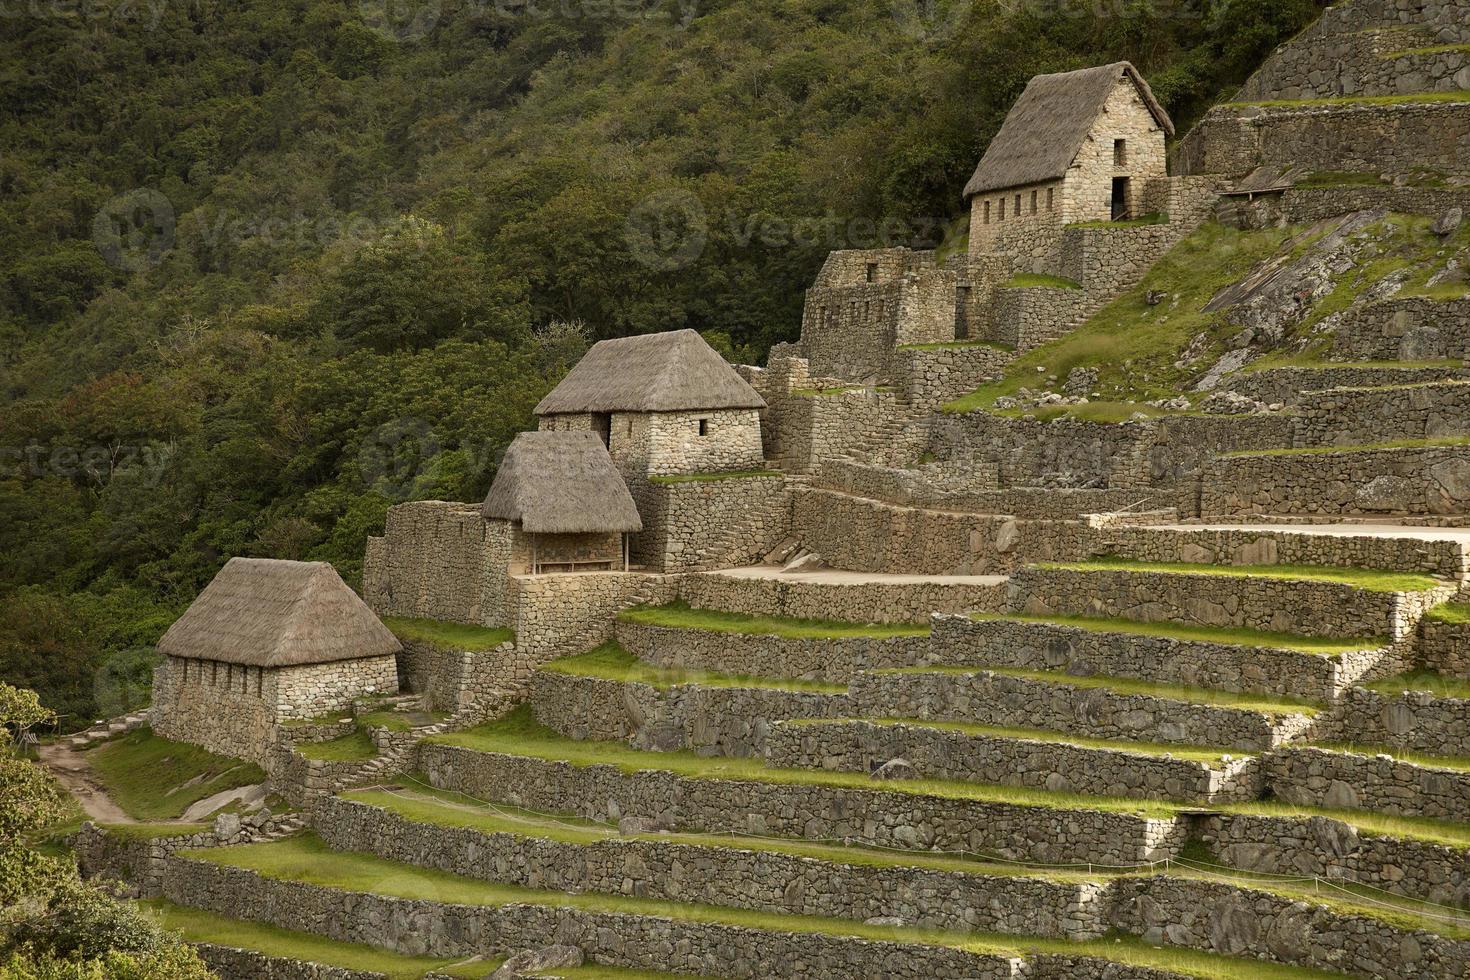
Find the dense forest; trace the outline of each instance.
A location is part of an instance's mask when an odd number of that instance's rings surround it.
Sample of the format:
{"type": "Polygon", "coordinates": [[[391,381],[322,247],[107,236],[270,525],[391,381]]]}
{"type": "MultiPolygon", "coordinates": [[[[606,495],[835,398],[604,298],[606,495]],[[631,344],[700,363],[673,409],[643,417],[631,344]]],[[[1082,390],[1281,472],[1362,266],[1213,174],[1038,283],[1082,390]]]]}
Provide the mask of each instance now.
{"type": "Polygon", "coordinates": [[[432,0],[93,0],[18,4],[5,13],[0,194],[0,678],[37,690],[73,724],[122,708],[146,678],[149,646],[230,554],[330,560],[353,582],[366,540],[397,500],[482,496],[509,439],[530,422],[530,408],[593,339],[692,326],[733,359],[750,359],[797,333],[802,291],[829,249],[883,245],[952,247],[963,240],[961,186],[1029,75],[1125,57],[1140,65],[1182,128],[1316,13],[1313,0],[432,0]]]}

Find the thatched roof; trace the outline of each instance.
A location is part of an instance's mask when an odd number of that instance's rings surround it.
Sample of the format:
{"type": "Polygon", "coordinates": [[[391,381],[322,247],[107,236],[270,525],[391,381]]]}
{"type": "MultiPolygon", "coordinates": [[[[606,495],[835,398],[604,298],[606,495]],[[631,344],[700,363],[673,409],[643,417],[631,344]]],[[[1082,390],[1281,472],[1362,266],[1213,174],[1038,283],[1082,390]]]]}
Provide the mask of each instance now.
{"type": "Polygon", "coordinates": [[[233,557],[159,641],[158,650],[167,655],[262,667],[281,667],[323,663],[392,654],[402,650],[398,640],[328,563],[233,557]]]}
{"type": "Polygon", "coordinates": [[[766,407],[762,398],[739,374],[692,329],[673,331],[597,342],[552,392],[536,406],[535,414],[688,411],[766,407]]]}
{"type": "Polygon", "coordinates": [[[538,533],[632,532],[642,530],[642,521],[624,479],[615,467],[599,435],[586,431],[537,431],[520,433],[506,453],[482,507],[483,517],[520,522],[523,531],[538,533]]]}
{"type": "Polygon", "coordinates": [[[1033,76],[990,144],[963,192],[966,198],[979,193],[1059,179],[1073,163],[1116,82],[1123,77],[1132,79],[1143,101],[1167,136],[1175,134],[1173,124],[1138,71],[1127,61],[1062,73],[1033,76]]]}

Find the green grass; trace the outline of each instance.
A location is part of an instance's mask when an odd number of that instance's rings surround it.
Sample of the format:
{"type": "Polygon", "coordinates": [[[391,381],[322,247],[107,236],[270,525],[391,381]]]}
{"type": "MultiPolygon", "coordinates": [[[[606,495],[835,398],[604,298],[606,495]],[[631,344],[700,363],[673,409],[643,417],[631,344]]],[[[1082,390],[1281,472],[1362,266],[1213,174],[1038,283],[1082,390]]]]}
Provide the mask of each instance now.
{"type": "Polygon", "coordinates": [[[1095,632],[1157,637],[1186,641],[1287,650],[1307,654],[1330,656],[1361,650],[1375,649],[1389,644],[1387,638],[1355,640],[1300,636],[1295,634],[1239,628],[1208,627],[1182,623],[1164,622],[1151,623],[1124,619],[1075,616],[1036,616],[1008,614],[972,613],[971,618],[977,621],[997,621],[1057,625],[1095,632]]]}
{"type": "Polygon", "coordinates": [[[407,956],[367,946],[334,941],[311,934],[292,931],[241,919],[237,920],[159,900],[137,903],[155,914],[165,928],[180,933],[187,941],[250,949],[271,956],[301,960],[353,970],[383,974],[391,980],[418,980],[428,973],[436,972],[459,978],[477,978],[488,976],[499,964],[499,960],[480,960],[469,963],[457,960],[407,956]]]}
{"type": "Polygon", "coordinates": [[[586,653],[543,664],[540,669],[574,676],[595,678],[630,683],[643,683],[662,690],[681,684],[712,688],[754,688],[836,694],[847,693],[847,685],[813,681],[667,668],[646,664],[613,640],[586,653]]]}
{"type": "Polygon", "coordinates": [[[1324,188],[1374,186],[1390,186],[1380,175],[1375,173],[1340,171],[1319,171],[1308,175],[1296,181],[1294,186],[1298,188],[1324,188]]]}
{"type": "Polygon", "coordinates": [[[87,759],[110,798],[130,816],[141,821],[161,821],[178,818],[192,804],[222,791],[263,782],[266,777],[262,769],[255,764],[216,754],[196,745],[173,741],[154,735],[149,727],[145,726],[110,741],[87,754],[87,759]]]}
{"type": "Polygon", "coordinates": [[[1082,689],[1099,689],[1127,695],[1141,695],[1202,705],[1256,712],[1269,715],[1316,714],[1318,706],[1306,700],[1280,697],[1270,698],[1187,685],[1165,684],[1140,679],[1100,675],[1076,676],[1065,672],[989,666],[941,667],[926,666],[888,669],[874,672],[880,674],[940,674],[963,675],[986,671],[998,675],[1059,685],[1063,684],[1082,689]]]}
{"type": "Polygon", "coordinates": [[[1454,602],[1448,602],[1431,608],[1426,614],[1426,618],[1438,622],[1454,624],[1470,624],[1470,603],[1454,602]]]}
{"type": "Polygon", "coordinates": [[[1115,937],[1082,942],[982,933],[965,933],[923,928],[870,925],[863,922],[609,895],[559,893],[462,878],[364,854],[332,851],[316,837],[308,835],[275,842],[193,852],[192,857],[222,866],[244,868],[273,879],[415,900],[495,907],[513,904],[530,904],[600,913],[641,915],[775,932],[858,938],[945,947],[983,955],[1017,956],[1032,952],[1094,956],[1134,966],[1176,971],[1211,980],[1230,980],[1246,976],[1263,980],[1341,980],[1340,976],[1302,968],[1239,960],[1179,949],[1155,949],[1131,938],[1115,937]]]}
{"type": "Polygon", "coordinates": [[[1099,229],[1141,227],[1164,224],[1168,223],[1168,215],[1163,213],[1155,212],[1136,218],[1118,221],[1110,220],[1099,220],[1070,223],[1064,226],[1069,229],[1099,229]]]}
{"type": "Polygon", "coordinates": [[[1074,571],[1131,571],[1143,573],[1187,574],[1318,582],[1346,585],[1370,592],[1420,592],[1440,587],[1443,583],[1426,574],[1395,571],[1283,564],[1271,565],[1214,565],[1210,564],[1150,562],[1122,559],[1101,559],[1092,561],[1040,563],[1034,567],[1074,571]]]}
{"type": "Polygon", "coordinates": [[[741,780],[772,784],[817,786],[942,797],[949,799],[1054,809],[1077,809],[1164,818],[1175,816],[1179,808],[1166,804],[946,780],[896,780],[876,783],[865,774],[817,770],[774,768],[759,759],[743,757],[705,757],[686,750],[671,752],[643,752],[620,743],[567,739],[539,724],[525,704],[503,718],[470,730],[429,737],[428,742],[485,752],[562,762],[581,767],[609,764],[628,774],[653,770],[669,772],[685,778],[741,780]]]}
{"type": "Polygon", "coordinates": [[[807,858],[841,864],[883,868],[914,868],[1009,877],[1037,877],[1061,881],[1102,881],[1100,875],[1074,871],[1030,869],[1007,863],[992,863],[978,857],[898,851],[788,839],[721,834],[667,832],[625,835],[613,827],[573,816],[549,816],[502,805],[490,807],[460,794],[431,788],[417,780],[406,791],[360,790],[343,793],[345,798],[386,809],[409,820],[433,825],[581,845],[627,839],[710,848],[731,848],[807,858]]]}
{"type": "Polygon", "coordinates": [[[195,822],[191,823],[149,823],[127,824],[101,824],[111,836],[134,840],[152,840],[206,832],[213,826],[207,822],[195,822]]]}
{"type": "Polygon", "coordinates": [[[365,761],[378,755],[377,748],[366,731],[359,729],[350,734],[328,741],[308,743],[296,747],[296,752],[308,759],[333,762],[350,762],[365,761]]]}
{"type": "Polygon", "coordinates": [[[992,341],[980,340],[958,340],[954,341],[927,343],[905,344],[898,345],[898,350],[930,350],[965,349],[985,347],[1009,353],[1015,349],[1010,345],[992,341]]]}
{"type": "Polygon", "coordinates": [[[1251,102],[1231,102],[1222,104],[1234,107],[1299,107],[1349,105],[1380,105],[1470,102],[1470,92],[1457,90],[1415,93],[1381,96],[1349,96],[1295,100],[1267,100],[1251,102]]]}
{"type": "Polygon", "coordinates": [[[425,619],[398,617],[385,617],[383,622],[401,641],[416,641],[427,642],[439,647],[468,652],[479,652],[491,650],[515,639],[512,630],[425,619]]]}
{"type": "Polygon", "coordinates": [[[1058,288],[1076,290],[1081,288],[1080,284],[1070,278],[1038,273],[1021,273],[1015,275],[1003,284],[1001,288],[1058,288]]]}
{"type": "Polygon", "coordinates": [[[1295,355],[1276,358],[1262,358],[1242,368],[1240,373],[1245,374],[1276,369],[1320,370],[1351,369],[1456,369],[1465,367],[1464,361],[1457,359],[1445,359],[1414,361],[1392,361],[1384,360],[1372,361],[1331,361],[1313,357],[1295,355]]]}
{"type": "Polygon", "coordinates": [[[1470,678],[1446,676],[1434,671],[1420,670],[1399,676],[1371,682],[1365,685],[1368,689],[1381,693],[1392,695],[1407,691],[1426,691],[1443,698],[1470,699],[1470,678]]]}
{"type": "Polygon", "coordinates": [[[621,621],[653,626],[692,629],[714,632],[772,636],[790,639],[823,639],[861,637],[876,638],[929,636],[930,626],[898,623],[878,624],[753,615],[692,608],[681,601],[660,606],[640,606],[625,610],[618,615],[621,621]]]}
{"type": "Polygon", "coordinates": [[[379,710],[358,715],[356,720],[360,726],[385,728],[394,732],[405,732],[417,727],[428,726],[447,719],[450,715],[445,712],[438,712],[379,710]]]}
{"type": "Polygon", "coordinates": [[[1335,454],[1406,449],[1470,446],[1470,436],[1453,436],[1417,439],[1407,439],[1351,445],[1297,448],[1282,448],[1238,451],[1219,454],[1217,458],[1225,459],[1261,457],[1281,457],[1335,454]]]}
{"type": "Polygon", "coordinates": [[[888,726],[902,725],[946,731],[986,738],[1033,741],[1148,756],[1170,755],[1178,759],[1213,765],[1221,762],[1225,755],[1236,759],[1250,757],[1253,753],[1208,746],[1168,744],[1080,737],[1057,731],[1019,727],[1001,727],[959,722],[901,718],[853,718],[849,719],[810,719],[788,720],[784,724],[813,728],[825,726],[850,724],[855,722],[888,726]]]}
{"type": "Polygon", "coordinates": [[[738,471],[650,476],[649,482],[662,485],[669,485],[696,482],[711,482],[727,480],[753,478],[781,478],[785,475],[779,471],[763,470],[738,471]]]}
{"type": "Polygon", "coordinates": [[[1417,766],[1450,770],[1458,772],[1470,772],[1470,758],[1433,755],[1403,750],[1391,746],[1357,743],[1324,741],[1310,743],[1299,747],[1320,749],[1328,751],[1368,756],[1388,756],[1399,762],[1417,766]]]}
{"type": "Polygon", "coordinates": [[[1314,816],[1328,817],[1345,823],[1370,836],[1406,839],[1442,845],[1462,850],[1470,850],[1470,825],[1426,818],[1401,817],[1357,809],[1342,809],[1300,806],[1270,801],[1255,801],[1227,804],[1219,807],[1222,811],[1234,814],[1303,819],[1314,816]]]}

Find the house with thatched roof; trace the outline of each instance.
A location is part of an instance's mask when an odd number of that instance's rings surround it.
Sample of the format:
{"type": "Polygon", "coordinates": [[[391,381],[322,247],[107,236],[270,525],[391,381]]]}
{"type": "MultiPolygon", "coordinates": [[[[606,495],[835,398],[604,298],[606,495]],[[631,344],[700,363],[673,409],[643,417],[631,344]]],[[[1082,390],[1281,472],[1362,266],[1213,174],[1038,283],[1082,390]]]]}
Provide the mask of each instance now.
{"type": "Polygon", "coordinates": [[[328,563],[233,557],[158,642],[165,659],[155,673],[151,722],[157,733],[240,758],[262,761],[278,723],[341,710],[361,696],[398,693],[397,655],[402,645],[328,563]]]}
{"type": "Polygon", "coordinates": [[[1025,250],[1037,237],[1048,238],[1066,224],[1138,218],[1147,205],[1149,182],[1166,177],[1165,140],[1174,133],[1174,125],[1137,69],[1128,61],[1032,78],[987,148],[963,192],[971,205],[970,254],[1025,250]]]}
{"type": "Polygon", "coordinates": [[[762,468],[763,460],[759,415],[766,402],[695,330],[681,330],[597,342],[535,410],[542,431],[591,431],[602,441],[620,471],[632,480],[643,476],[726,472],[762,468]]]}
{"type": "Polygon", "coordinates": [[[595,571],[628,570],[628,535],[644,528],[634,501],[599,434],[584,430],[523,432],[518,435],[506,453],[480,512],[487,521],[503,525],[503,534],[509,542],[508,572],[538,574],[557,571],[595,571]]]}

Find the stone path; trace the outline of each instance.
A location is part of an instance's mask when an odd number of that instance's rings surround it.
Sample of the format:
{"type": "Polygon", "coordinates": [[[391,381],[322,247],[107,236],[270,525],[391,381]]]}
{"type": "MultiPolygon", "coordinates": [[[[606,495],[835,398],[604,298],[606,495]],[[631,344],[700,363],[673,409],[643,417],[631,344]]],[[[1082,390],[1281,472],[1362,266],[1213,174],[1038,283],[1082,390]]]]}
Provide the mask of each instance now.
{"type": "Polygon", "coordinates": [[[989,586],[1002,584],[1008,580],[1006,575],[936,575],[896,574],[824,569],[785,573],[780,567],[762,565],[699,573],[704,575],[748,579],[769,579],[792,582],[842,584],[877,583],[901,585],[910,584],[932,584],[989,586]]]}
{"type": "Polygon", "coordinates": [[[55,775],[64,788],[75,798],[89,818],[100,823],[121,824],[132,824],[137,822],[110,799],[95,777],[84,755],[61,743],[52,743],[40,746],[39,757],[42,764],[55,775]]]}

